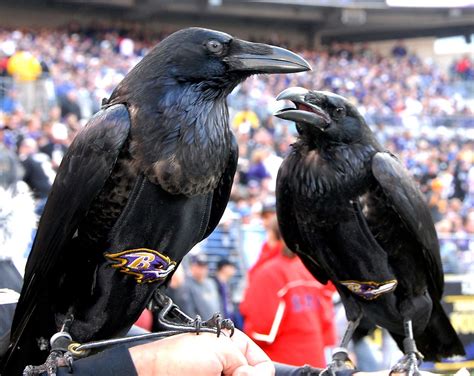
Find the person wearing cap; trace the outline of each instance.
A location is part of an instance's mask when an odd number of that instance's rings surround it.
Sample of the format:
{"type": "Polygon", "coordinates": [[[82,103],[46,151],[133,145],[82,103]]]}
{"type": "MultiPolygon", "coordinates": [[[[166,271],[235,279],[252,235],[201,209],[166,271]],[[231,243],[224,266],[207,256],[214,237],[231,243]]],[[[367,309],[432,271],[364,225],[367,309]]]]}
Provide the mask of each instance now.
{"type": "Polygon", "coordinates": [[[21,47],[9,58],[7,65],[7,72],[12,76],[15,81],[15,83],[19,90],[20,102],[27,113],[31,113],[34,109],[35,105],[35,83],[42,73],[42,68],[38,59],[30,52],[21,47]]]}
{"type": "Polygon", "coordinates": [[[219,312],[219,296],[215,282],[211,280],[209,276],[208,261],[207,257],[204,253],[199,253],[190,256],[189,274],[185,280],[184,287],[183,287],[185,296],[189,299],[189,301],[185,309],[185,313],[192,317],[198,315],[204,320],[208,320],[217,312],[219,312]]]}
{"type": "Polygon", "coordinates": [[[220,306],[219,310],[223,317],[230,319],[237,325],[238,318],[236,316],[235,308],[232,297],[232,292],[230,284],[231,279],[233,278],[237,271],[236,266],[229,260],[225,258],[218,261],[217,263],[215,275],[213,279],[216,284],[217,289],[219,297],[219,302],[220,306]]]}
{"type": "Polygon", "coordinates": [[[262,246],[257,261],[248,269],[248,277],[250,281],[255,270],[258,270],[264,263],[278,255],[281,254],[284,244],[279,231],[276,219],[276,205],[273,201],[272,203],[267,203],[262,206],[261,213],[261,221],[266,233],[265,240],[262,246]]]}

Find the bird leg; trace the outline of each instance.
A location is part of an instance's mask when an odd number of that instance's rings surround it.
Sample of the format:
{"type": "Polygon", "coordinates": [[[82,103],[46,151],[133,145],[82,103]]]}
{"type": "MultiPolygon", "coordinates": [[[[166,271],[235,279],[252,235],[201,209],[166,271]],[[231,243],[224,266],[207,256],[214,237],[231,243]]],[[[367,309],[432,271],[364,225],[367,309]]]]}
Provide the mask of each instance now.
{"type": "Polygon", "coordinates": [[[406,320],[404,323],[405,338],[403,342],[404,352],[405,355],[393,366],[390,372],[390,375],[401,374],[408,376],[419,376],[421,375],[418,368],[421,363],[423,356],[417,349],[413,334],[412,324],[412,320],[406,320]]]}
{"type": "Polygon", "coordinates": [[[230,330],[230,335],[233,335],[235,328],[233,322],[228,319],[223,319],[220,313],[215,313],[208,321],[203,321],[198,314],[195,319],[193,319],[181,310],[178,306],[174,304],[170,298],[158,291],[156,291],[153,300],[155,304],[152,309],[159,312],[158,321],[161,328],[165,330],[187,332],[192,332],[198,334],[201,332],[211,332],[220,335],[222,329],[226,329],[230,330]]]}
{"type": "Polygon", "coordinates": [[[332,359],[331,363],[319,374],[322,376],[335,376],[337,371],[347,370],[351,370],[355,369],[355,365],[353,363],[350,359],[348,355],[347,347],[352,337],[355,330],[358,326],[362,317],[360,316],[355,320],[349,322],[340,345],[333,350],[332,359]]]}
{"type": "Polygon", "coordinates": [[[62,326],[61,330],[53,335],[50,340],[51,347],[51,351],[44,364],[37,366],[28,365],[23,372],[23,376],[34,376],[42,374],[45,372],[49,376],[56,376],[58,367],[68,367],[70,373],[72,373],[73,359],[73,355],[69,352],[68,347],[73,342],[68,330],[73,320],[73,315],[68,315],[62,326]]]}

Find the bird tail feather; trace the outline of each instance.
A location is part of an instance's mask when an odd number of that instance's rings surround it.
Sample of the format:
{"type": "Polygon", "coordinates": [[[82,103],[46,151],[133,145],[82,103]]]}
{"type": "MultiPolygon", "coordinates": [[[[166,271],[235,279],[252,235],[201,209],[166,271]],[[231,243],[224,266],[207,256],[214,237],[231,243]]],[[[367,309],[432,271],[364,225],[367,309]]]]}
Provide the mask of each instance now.
{"type": "Polygon", "coordinates": [[[442,358],[448,358],[458,355],[460,356],[465,355],[465,349],[442,306],[440,302],[436,300],[433,300],[433,310],[428,324],[424,332],[415,338],[418,349],[423,355],[425,360],[430,361],[441,361],[442,358]]]}

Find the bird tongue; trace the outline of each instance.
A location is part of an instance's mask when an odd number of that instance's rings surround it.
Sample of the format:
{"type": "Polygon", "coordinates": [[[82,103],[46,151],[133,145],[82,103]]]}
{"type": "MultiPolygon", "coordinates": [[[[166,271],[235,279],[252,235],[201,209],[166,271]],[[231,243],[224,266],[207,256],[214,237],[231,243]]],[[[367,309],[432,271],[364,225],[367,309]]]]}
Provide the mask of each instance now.
{"type": "Polygon", "coordinates": [[[306,105],[301,103],[297,103],[296,106],[297,109],[300,110],[310,112],[314,112],[312,113],[316,112],[310,107],[306,105]]]}
{"type": "Polygon", "coordinates": [[[328,114],[321,110],[318,110],[318,109],[307,105],[303,103],[298,102],[296,103],[295,103],[297,111],[298,110],[305,111],[313,113],[324,119],[328,124],[332,121],[328,115],[328,114]]]}

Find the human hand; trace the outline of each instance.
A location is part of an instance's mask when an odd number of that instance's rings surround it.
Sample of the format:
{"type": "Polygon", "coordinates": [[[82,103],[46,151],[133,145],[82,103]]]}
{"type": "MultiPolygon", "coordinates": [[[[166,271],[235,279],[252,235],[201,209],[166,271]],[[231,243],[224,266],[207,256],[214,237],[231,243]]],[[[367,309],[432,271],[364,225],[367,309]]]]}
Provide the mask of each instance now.
{"type": "Polygon", "coordinates": [[[272,362],[264,352],[247,336],[236,329],[234,335],[230,338],[224,335],[218,337],[214,334],[208,333],[202,333],[198,335],[192,333],[177,335],[157,341],[133,347],[129,349],[135,367],[139,376],[183,376],[187,375],[200,376],[273,376],[275,371],[272,362]]]}

